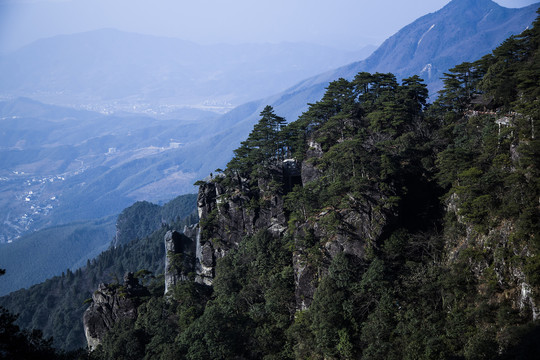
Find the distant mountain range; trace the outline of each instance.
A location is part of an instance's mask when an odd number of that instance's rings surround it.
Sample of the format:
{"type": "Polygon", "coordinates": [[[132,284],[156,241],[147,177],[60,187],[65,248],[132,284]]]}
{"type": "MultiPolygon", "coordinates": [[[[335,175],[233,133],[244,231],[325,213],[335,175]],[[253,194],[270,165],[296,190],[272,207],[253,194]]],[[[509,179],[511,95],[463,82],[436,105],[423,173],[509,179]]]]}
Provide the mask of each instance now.
{"type": "Polygon", "coordinates": [[[58,36],[37,41],[13,53],[0,58],[0,95],[5,97],[24,96],[48,103],[106,112],[126,111],[158,116],[184,108],[194,108],[225,112],[233,107],[280,91],[307,77],[367,57],[376,47],[368,46],[357,51],[346,51],[322,46],[300,43],[225,45],[200,45],[178,39],[128,33],[110,29],[104,29],[79,34],[58,36]]]}
{"type": "Polygon", "coordinates": [[[436,92],[442,88],[442,76],[448,69],[465,61],[473,61],[489,53],[509,36],[518,34],[529,27],[537,16],[536,10],[540,7],[540,3],[517,9],[504,8],[490,0],[454,0],[438,11],[425,15],[403,28],[388,39],[368,58],[307,79],[276,95],[244,104],[221,116],[218,121],[225,124],[233,124],[207,140],[207,144],[213,148],[212,153],[219,154],[224,160],[222,166],[230,159],[233,151],[248,134],[259,118],[259,114],[266,105],[271,105],[277,114],[284,117],[289,121],[293,121],[307,109],[308,103],[313,103],[321,99],[329,83],[340,78],[352,79],[358,72],[393,72],[399,80],[416,74],[422,77],[430,90],[431,99],[436,98],[436,92]]]}

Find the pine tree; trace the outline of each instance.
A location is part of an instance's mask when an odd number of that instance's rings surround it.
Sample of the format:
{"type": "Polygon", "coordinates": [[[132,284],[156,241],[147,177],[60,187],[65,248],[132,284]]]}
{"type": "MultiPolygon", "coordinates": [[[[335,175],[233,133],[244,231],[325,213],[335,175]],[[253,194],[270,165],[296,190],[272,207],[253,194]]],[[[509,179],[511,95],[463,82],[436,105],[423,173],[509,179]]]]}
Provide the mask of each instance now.
{"type": "Polygon", "coordinates": [[[244,177],[258,174],[267,168],[272,165],[276,165],[284,159],[286,151],[286,140],[282,135],[281,131],[287,122],[283,117],[277,116],[271,106],[266,106],[260,114],[261,117],[259,121],[254,127],[246,140],[242,142],[240,147],[234,151],[234,156],[228,165],[228,170],[232,170],[237,176],[244,177]]]}

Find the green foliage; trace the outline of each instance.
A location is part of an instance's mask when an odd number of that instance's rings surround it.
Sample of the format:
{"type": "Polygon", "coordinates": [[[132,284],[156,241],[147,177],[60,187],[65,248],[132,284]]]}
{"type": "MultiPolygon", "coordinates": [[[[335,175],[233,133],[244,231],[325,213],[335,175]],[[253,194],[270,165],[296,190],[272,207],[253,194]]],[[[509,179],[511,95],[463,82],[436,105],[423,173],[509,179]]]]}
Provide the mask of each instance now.
{"type": "Polygon", "coordinates": [[[4,308],[0,307],[0,355],[2,359],[24,360],[29,359],[57,359],[61,356],[52,348],[52,340],[43,338],[41,332],[37,330],[33,331],[22,331],[15,323],[17,316],[10,313],[4,308]]]}
{"type": "Polygon", "coordinates": [[[139,201],[131,206],[123,210],[118,217],[117,222],[117,233],[115,241],[115,245],[125,244],[132,240],[145,237],[157,229],[161,225],[160,206],[146,201],[139,201]]]}
{"type": "Polygon", "coordinates": [[[116,224],[117,229],[114,245],[126,244],[132,240],[146,237],[159,228],[163,224],[181,220],[190,215],[193,211],[193,204],[196,203],[197,194],[188,194],[186,195],[181,195],[161,206],[144,201],[139,201],[122,211],[118,217],[116,224]]]}
{"type": "MultiPolygon", "coordinates": [[[[540,235],[539,217],[540,213],[536,202],[540,195],[539,168],[540,148],[533,130],[538,124],[540,104],[538,100],[538,82],[533,81],[539,77],[538,65],[539,23],[537,19],[532,28],[515,37],[511,37],[489,55],[472,64],[464,64],[453,69],[453,75],[448,78],[437,104],[457,112],[459,116],[451,122],[446,122],[440,136],[446,147],[439,153],[437,161],[439,183],[448,190],[448,203],[454,208],[457,215],[452,221],[472,225],[477,232],[486,234],[500,224],[511,223],[516,227],[509,236],[517,249],[533,249],[533,255],[518,260],[524,264],[528,282],[533,284],[538,293],[538,282],[535,275],[535,262],[540,235]],[[475,94],[481,94],[483,101],[479,103],[469,103],[475,94]],[[451,104],[460,104],[453,108],[451,104]]],[[[444,118],[444,111],[436,115],[444,118]]]]}
{"type": "Polygon", "coordinates": [[[288,358],[285,333],[291,321],[294,301],[292,270],[288,264],[291,255],[284,243],[265,232],[261,232],[244,240],[239,248],[229,253],[219,264],[213,290],[209,287],[191,282],[181,282],[172,290],[172,296],[166,301],[161,294],[154,296],[139,306],[136,322],[120,322],[108,333],[103,343],[93,355],[100,359],[134,358],[147,359],[170,359],[175,358],[198,359],[227,359],[240,357],[253,358],[288,358]]]}
{"type": "MultiPolygon", "coordinates": [[[[42,332],[38,330],[21,330],[19,326],[15,324],[18,316],[11,313],[6,309],[0,306],[0,359],[22,360],[43,359],[75,359],[78,353],[64,353],[56,351],[52,346],[52,339],[47,339],[43,338],[42,332]]],[[[0,277],[6,273],[5,269],[0,269],[0,277]]]]}
{"type": "MultiPolygon", "coordinates": [[[[305,358],[425,359],[442,358],[482,359],[499,356],[517,342],[516,337],[504,334],[523,327],[528,322],[525,310],[508,317],[496,317],[508,311],[506,303],[498,300],[511,285],[501,280],[503,262],[522,266],[530,286],[537,287],[538,215],[538,142],[533,135],[539,108],[535,104],[538,85],[526,80],[538,74],[527,72],[537,55],[537,30],[533,29],[504,44],[491,55],[474,62],[457,65],[445,75],[445,86],[437,101],[426,110],[427,90],[416,75],[399,83],[393,75],[360,73],[351,81],[340,79],[330,84],[325,95],[296,121],[283,128],[286,147],[296,159],[314,167],[320,176],[308,183],[295,187],[283,198],[289,221],[288,236],[296,236],[288,245],[302,265],[313,266],[318,272],[317,287],[311,306],[280,326],[272,339],[281,339],[281,329],[286,328],[286,340],[282,345],[288,357],[305,358]],[[369,244],[363,260],[337,253],[329,256],[322,244],[328,239],[318,239],[312,228],[331,239],[339,234],[353,234],[355,230],[343,217],[350,212],[377,214],[383,221],[374,219],[369,225],[380,230],[380,235],[369,244]],[[505,253],[512,247],[535,254],[524,259],[505,253]],[[506,224],[516,224],[511,234],[504,234],[506,224]],[[449,210],[445,219],[442,210],[446,205],[449,210]]],[[[276,355],[258,336],[261,322],[270,317],[261,303],[266,271],[246,249],[265,240],[256,236],[245,240],[219,262],[210,313],[226,317],[236,313],[235,323],[240,325],[226,330],[259,345],[256,352],[245,342],[228,344],[235,351],[218,356],[253,357],[276,355]]],[[[258,147],[244,144],[227,170],[241,170],[252,183],[266,177],[271,166],[254,171],[258,147]]],[[[199,356],[213,356],[201,350],[214,346],[206,340],[196,346],[199,356]]],[[[251,197],[254,209],[262,209],[266,206],[251,197]]],[[[274,155],[259,158],[258,164],[263,164],[274,155]]],[[[217,321],[216,333],[225,331],[217,321]]]]}
{"type": "Polygon", "coordinates": [[[228,172],[232,172],[237,177],[246,177],[250,176],[257,177],[264,177],[268,175],[268,168],[272,165],[278,165],[284,159],[287,154],[287,148],[281,131],[285,124],[285,119],[276,115],[271,106],[266,106],[260,114],[261,118],[247,138],[238,149],[234,150],[234,156],[227,166],[228,172]]]}

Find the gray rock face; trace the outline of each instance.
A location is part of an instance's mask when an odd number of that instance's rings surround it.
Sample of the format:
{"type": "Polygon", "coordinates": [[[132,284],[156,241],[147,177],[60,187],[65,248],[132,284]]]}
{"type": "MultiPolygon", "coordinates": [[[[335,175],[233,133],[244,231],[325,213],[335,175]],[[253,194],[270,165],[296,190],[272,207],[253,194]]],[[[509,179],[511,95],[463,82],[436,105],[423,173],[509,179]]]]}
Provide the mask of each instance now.
{"type": "Polygon", "coordinates": [[[321,275],[326,274],[329,265],[334,257],[341,253],[348,254],[360,259],[364,258],[366,245],[380,237],[384,229],[384,225],[388,220],[388,215],[377,208],[375,203],[365,201],[355,209],[342,210],[332,214],[340,219],[338,227],[329,229],[321,225],[327,221],[327,217],[331,215],[329,211],[323,211],[313,219],[302,224],[298,224],[294,233],[295,243],[296,244],[292,262],[295,276],[295,297],[298,310],[305,310],[310,306],[321,275]],[[317,267],[308,261],[307,249],[302,244],[304,238],[309,235],[313,238],[312,242],[324,245],[320,249],[324,260],[317,267]]]}
{"type": "Polygon", "coordinates": [[[196,282],[208,285],[212,285],[212,281],[214,277],[215,258],[214,254],[214,250],[211,243],[207,243],[199,247],[200,251],[197,257],[197,271],[196,282]]]}
{"type": "MultiPolygon", "coordinates": [[[[516,223],[508,218],[500,221],[497,227],[493,227],[486,233],[479,233],[472,224],[468,223],[459,212],[461,200],[458,194],[452,193],[447,202],[447,212],[453,213],[458,222],[462,224],[465,230],[461,234],[457,234],[453,240],[445,243],[448,263],[457,262],[460,254],[464,249],[481,249],[485,254],[496,253],[502,249],[511,249],[513,256],[524,257],[530,256],[531,252],[527,241],[520,244],[512,243],[512,237],[515,233],[516,223]]],[[[495,273],[499,286],[504,287],[506,300],[510,300],[514,309],[527,310],[534,321],[540,319],[540,304],[533,294],[524,272],[523,263],[519,262],[509,262],[502,256],[485,256],[476,258],[472,270],[475,276],[479,279],[483,277],[487,269],[491,267],[495,273]]]]}
{"type": "MultiPolygon", "coordinates": [[[[323,157],[323,151],[318,143],[311,141],[304,162],[300,165],[293,160],[285,160],[281,169],[274,169],[274,179],[281,178],[283,182],[283,192],[269,191],[270,181],[264,178],[259,179],[255,185],[247,179],[238,179],[237,183],[226,188],[218,181],[206,183],[200,187],[198,197],[199,213],[201,217],[199,238],[197,248],[197,281],[211,286],[217,260],[225,255],[229,250],[238,246],[244,236],[254,234],[261,230],[266,230],[276,238],[284,235],[288,228],[287,217],[285,213],[283,195],[292,189],[293,184],[301,185],[316,180],[323,173],[313,165],[310,159],[323,157]]],[[[308,260],[307,249],[303,248],[302,241],[297,241],[291,262],[293,266],[296,286],[295,290],[297,309],[305,309],[310,306],[321,275],[327,271],[326,267],[337,254],[344,252],[360,258],[364,256],[366,242],[374,240],[380,236],[387,217],[381,211],[375,210],[377,198],[372,201],[363,201],[355,208],[338,214],[343,225],[338,229],[329,230],[320,225],[329,214],[324,212],[310,222],[297,223],[294,235],[295,239],[302,239],[309,232],[316,242],[324,244],[321,249],[324,258],[323,265],[313,265],[308,260]]]]}
{"type": "Polygon", "coordinates": [[[137,315],[137,309],[140,297],[149,295],[148,289],[138,284],[138,280],[133,278],[133,273],[126,273],[123,285],[115,284],[100,284],[98,288],[92,296],[93,302],[85,312],[83,318],[84,329],[89,349],[94,350],[101,342],[106,333],[118,322],[124,319],[135,319],[137,315]]]}
{"type": "MultiPolygon", "coordinates": [[[[273,178],[282,180],[282,191],[269,191],[271,182],[267,177],[263,176],[254,184],[247,179],[236,179],[236,184],[224,186],[220,181],[212,181],[200,186],[198,197],[199,214],[201,218],[199,240],[197,254],[198,264],[197,273],[199,282],[211,285],[217,259],[223,257],[229,250],[238,246],[244,236],[254,234],[261,230],[266,230],[276,238],[284,235],[288,229],[288,220],[284,208],[284,195],[293,188],[293,184],[304,185],[317,180],[323,172],[315,166],[313,160],[320,158],[324,155],[321,144],[309,139],[304,161],[299,165],[293,160],[285,160],[281,168],[270,169],[273,178]]],[[[333,258],[340,253],[347,253],[361,260],[365,255],[365,247],[370,242],[376,242],[383,233],[393,216],[379,205],[384,200],[376,189],[367,190],[361,199],[350,199],[351,208],[338,210],[326,210],[308,220],[297,221],[294,228],[295,248],[291,261],[294,271],[296,306],[300,311],[310,306],[320,278],[326,273],[333,258]],[[321,244],[322,261],[316,264],[309,261],[309,252],[314,250],[306,248],[305,241],[306,235],[312,239],[313,244],[321,244]],[[336,216],[338,227],[323,225],[331,222],[336,216]]]]}
{"type": "Polygon", "coordinates": [[[209,244],[201,245],[201,233],[199,225],[195,225],[190,227],[185,227],[184,231],[184,235],[191,239],[195,247],[193,267],[196,275],[195,278],[195,282],[202,284],[211,285],[213,277],[213,267],[214,261],[213,256],[213,252],[209,244]]]}
{"type": "MultiPolygon", "coordinates": [[[[247,179],[238,179],[237,184],[230,188],[226,188],[218,182],[208,182],[200,187],[198,197],[198,206],[201,222],[199,247],[197,252],[198,264],[198,281],[210,285],[214,276],[214,271],[217,260],[225,255],[229,250],[238,246],[244,236],[254,234],[260,230],[267,230],[275,236],[280,236],[287,229],[287,222],[283,206],[283,194],[278,191],[269,191],[271,185],[268,179],[259,179],[255,184],[249,183],[247,179]]],[[[284,187],[289,183],[300,182],[300,173],[296,164],[290,161],[282,166],[272,169],[274,178],[282,179],[284,187]]]]}
{"type": "Polygon", "coordinates": [[[165,294],[179,282],[187,280],[189,273],[194,271],[195,267],[196,239],[193,238],[196,230],[186,227],[184,235],[176,231],[169,231],[165,234],[164,243],[166,252],[165,263],[165,294]]]}
{"type": "Polygon", "coordinates": [[[302,184],[306,184],[319,178],[321,174],[321,171],[315,167],[311,161],[311,159],[318,158],[322,157],[323,153],[321,145],[313,140],[308,141],[309,148],[306,152],[306,159],[302,162],[301,167],[301,174],[302,184]]]}

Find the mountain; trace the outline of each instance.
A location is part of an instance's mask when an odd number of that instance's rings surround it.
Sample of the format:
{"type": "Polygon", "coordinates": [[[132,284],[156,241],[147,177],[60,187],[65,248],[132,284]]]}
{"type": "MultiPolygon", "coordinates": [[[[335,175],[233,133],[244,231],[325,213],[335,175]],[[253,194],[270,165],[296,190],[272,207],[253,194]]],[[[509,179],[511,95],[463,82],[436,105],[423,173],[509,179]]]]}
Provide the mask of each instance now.
{"type": "Polygon", "coordinates": [[[392,72],[400,79],[416,74],[425,80],[432,94],[441,89],[443,73],[456,64],[477,59],[484,55],[489,53],[509,36],[519,34],[531,25],[536,16],[536,12],[540,3],[519,9],[511,9],[502,7],[490,0],[453,0],[439,11],[423,16],[388,39],[367,60],[354,63],[337,70],[333,76],[337,76],[349,78],[360,71],[375,72],[392,72]]]}
{"type": "Polygon", "coordinates": [[[116,247],[127,244],[135,239],[140,239],[145,237],[157,230],[164,224],[170,224],[185,219],[194,213],[197,200],[197,194],[181,195],[161,206],[144,201],[140,201],[125,209],[119,215],[116,222],[116,234],[111,244],[112,246],[116,247]]]}
{"type": "MultiPolygon", "coordinates": [[[[0,104],[0,191],[1,242],[9,241],[30,230],[81,220],[94,219],[115,214],[134,201],[143,200],[156,202],[168,200],[180,193],[192,192],[194,182],[227,163],[233,150],[248,133],[265,105],[271,104],[277,113],[291,122],[306,109],[306,105],[320,98],[329,82],[339,77],[351,78],[359,71],[392,71],[400,78],[414,74],[429,75],[421,72],[430,63],[431,73],[426,82],[432,91],[440,88],[440,76],[451,64],[480,57],[500,43],[507,35],[519,32],[530,24],[534,16],[535,5],[520,9],[506,9],[488,0],[476,1],[454,0],[442,9],[419,19],[401,30],[389,39],[367,59],[308,79],[275,96],[247,103],[232,110],[218,118],[215,114],[195,109],[178,109],[161,120],[148,116],[116,113],[110,115],[46,105],[30,99],[16,99],[0,104]]],[[[121,76],[127,77],[131,90],[144,92],[160,82],[153,70],[164,69],[164,74],[191,66],[203,66],[195,60],[210,49],[177,40],[148,37],[108,30],[47,39],[28,46],[4,60],[4,65],[17,66],[25,72],[12,68],[0,87],[20,81],[14,88],[39,85],[54,92],[55,82],[72,90],[80,83],[93,92],[107,86],[99,81],[121,83],[121,76]],[[143,61],[142,72],[150,77],[127,75],[136,59],[143,61]],[[179,64],[156,67],[152,59],[162,64],[170,60],[179,64]],[[145,87],[142,91],[133,81],[144,78],[145,87]],[[42,51],[48,56],[36,57],[36,51],[42,51]],[[66,85],[68,76],[78,80],[66,85]]],[[[241,54],[249,62],[255,59],[270,72],[279,72],[280,65],[268,65],[264,61],[293,64],[296,58],[280,44],[272,47],[210,47],[223,57],[218,60],[206,53],[206,61],[215,61],[227,66],[241,60],[230,52],[241,54]]],[[[178,79],[167,75],[164,84],[175,84],[178,79]]],[[[310,57],[317,58],[316,53],[307,51],[310,57]]]]}
{"type": "MultiPolygon", "coordinates": [[[[488,0],[476,1],[454,0],[442,9],[419,19],[401,30],[389,39],[367,59],[308,79],[275,96],[247,103],[217,118],[215,114],[195,109],[162,109],[168,119],[160,120],[147,116],[115,113],[110,115],[46,105],[29,99],[18,99],[2,103],[0,109],[2,131],[0,135],[0,209],[2,242],[9,241],[30,230],[74,221],[99,218],[117,213],[134,201],[143,200],[158,202],[170,199],[180,193],[193,192],[192,184],[229,161],[234,149],[247,134],[265,105],[271,104],[277,113],[292,121],[306,109],[306,105],[320,98],[329,82],[339,77],[350,78],[360,71],[393,71],[399,78],[418,73],[425,77],[432,91],[440,88],[440,76],[451,64],[480,57],[501,42],[507,35],[519,32],[532,22],[535,6],[518,9],[506,9],[488,0]],[[431,73],[421,72],[429,63],[431,73]]],[[[120,76],[127,79],[131,90],[143,93],[160,82],[153,70],[163,69],[164,74],[191,66],[203,66],[197,60],[208,49],[224,56],[217,62],[225,66],[237,64],[239,53],[247,61],[263,61],[258,63],[270,72],[279,72],[280,65],[267,65],[264,60],[281,64],[298,60],[283,45],[234,47],[222,46],[207,48],[177,40],[148,37],[107,30],[41,40],[2,60],[8,74],[0,86],[21,89],[38,85],[55,93],[54,86],[61,86],[72,90],[81,83],[93,92],[109,86],[101,82],[122,83],[120,76]],[[143,90],[131,81],[143,80],[143,75],[126,74],[136,68],[147,76],[143,90]],[[140,59],[145,65],[140,69],[135,65],[140,59]],[[70,76],[77,80],[70,84],[65,83],[70,76]],[[176,65],[165,65],[166,61],[180,62],[176,65]],[[39,50],[48,56],[34,56],[39,50]],[[154,67],[153,59],[164,66],[154,67]]],[[[159,86],[176,83],[178,79],[167,75],[159,86]]],[[[205,53],[206,62],[216,58],[205,53]]],[[[313,60],[316,53],[305,50],[313,60]]]]}
{"type": "MultiPolygon", "coordinates": [[[[540,141],[534,131],[539,126],[540,16],[532,29],[506,41],[485,58],[451,67],[437,101],[425,112],[428,90],[417,76],[400,85],[393,74],[362,73],[352,81],[340,79],[330,84],[326,93],[297,120],[282,128],[283,120],[268,107],[223,172],[200,183],[198,202],[200,221],[190,240],[178,236],[178,245],[168,251],[165,272],[166,294],[142,295],[141,283],[126,275],[124,283],[100,284],[83,319],[89,347],[96,359],[115,359],[128,352],[134,358],[235,359],[534,359],[540,357],[540,223],[540,141]]],[[[167,247],[172,237],[165,235],[167,247]]]]}
{"type": "Polygon", "coordinates": [[[6,273],[0,285],[0,297],[13,291],[39,283],[70,269],[74,271],[86,264],[87,260],[94,258],[109,247],[114,236],[115,223],[114,218],[110,217],[102,220],[82,221],[43,229],[23,236],[15,242],[0,245],[0,262],[6,273]]]}
{"type": "MultiPolygon", "coordinates": [[[[150,280],[148,271],[127,272],[123,281],[102,282],[93,293],[83,319],[91,359],[112,360],[127,356],[136,359],[375,359],[535,359],[539,357],[540,311],[540,235],[538,199],[540,195],[540,141],[533,130],[538,128],[540,61],[540,16],[532,29],[506,41],[486,57],[454,66],[444,78],[444,86],[433,106],[426,107],[428,88],[417,76],[400,85],[394,74],[360,73],[352,82],[341,78],[329,84],[327,92],[298,119],[287,126],[269,105],[224,170],[200,183],[197,203],[200,223],[181,234],[163,228],[148,239],[148,249],[139,241],[122,246],[122,264],[129,264],[128,271],[136,271],[130,256],[146,261],[161,252],[157,265],[166,275],[150,280]],[[161,236],[159,253],[154,235],[161,236]]],[[[19,310],[32,298],[24,319],[47,319],[47,306],[55,306],[53,294],[73,292],[71,284],[88,280],[88,274],[70,274],[68,281],[57,279],[31,289],[0,299],[2,303],[19,310]]],[[[115,260],[113,248],[88,267],[91,272],[115,260]]],[[[66,314],[54,307],[58,333],[66,334],[66,314]]]]}
{"type": "Polygon", "coordinates": [[[225,130],[221,135],[232,145],[219,151],[232,153],[232,149],[245,137],[266,105],[271,105],[279,115],[284,117],[289,121],[293,121],[307,109],[307,104],[315,102],[322,97],[329,82],[339,78],[352,79],[358,72],[392,72],[399,80],[414,75],[418,75],[425,80],[433,100],[442,86],[441,78],[448,69],[456,64],[477,59],[490,52],[511,35],[517,35],[530,26],[536,16],[536,11],[540,4],[536,4],[518,9],[503,8],[491,0],[453,0],[440,10],[422,17],[403,28],[389,38],[368,58],[318,75],[302,81],[283,92],[276,95],[242,105],[221,117],[224,122],[236,119],[235,128],[225,130]]]}
{"type": "MultiPolygon", "coordinates": [[[[359,73],[352,82],[342,78],[330,83],[325,94],[296,121],[286,125],[269,105],[224,170],[201,181],[197,201],[200,223],[181,236],[166,225],[147,238],[109,249],[83,269],[0,299],[1,304],[21,313],[20,321],[26,324],[44,324],[63,338],[58,343],[75,347],[83,331],[72,315],[82,312],[81,297],[90,293],[87,286],[112,269],[115,276],[92,293],[85,319],[85,334],[93,352],[86,354],[90,359],[147,358],[216,359],[305,358],[382,359],[535,359],[540,355],[538,339],[540,308],[540,235],[538,199],[540,195],[540,141],[535,134],[538,124],[540,64],[540,16],[531,29],[506,40],[490,54],[470,63],[457,64],[444,76],[444,86],[433,106],[426,106],[429,92],[418,76],[400,84],[393,73],[359,73]],[[125,274],[123,284],[117,279],[121,270],[139,271],[125,274]],[[149,271],[166,273],[164,277],[151,278],[149,271]]],[[[140,204],[127,212],[144,228],[156,207],[140,204]]]]}
{"type": "Polygon", "coordinates": [[[373,47],[348,52],[321,46],[302,43],[227,45],[201,45],[177,39],[128,33],[109,29],[42,39],[0,58],[0,76],[3,80],[0,86],[0,97],[29,97],[43,102],[104,112],[121,111],[144,113],[154,116],[162,116],[179,109],[194,108],[223,112],[242,103],[278,92],[307,77],[365,57],[371,53],[373,47]]]}

